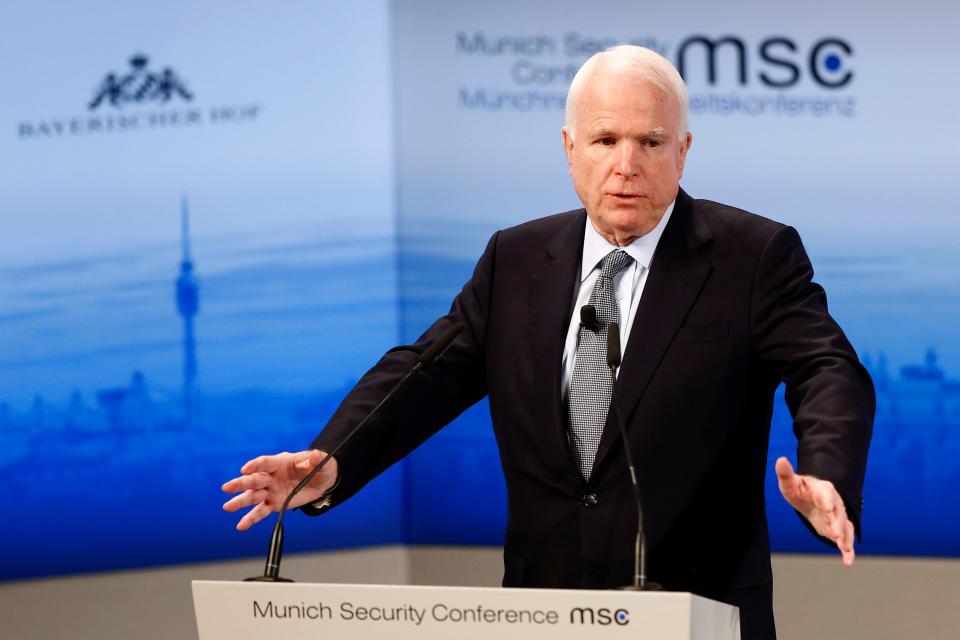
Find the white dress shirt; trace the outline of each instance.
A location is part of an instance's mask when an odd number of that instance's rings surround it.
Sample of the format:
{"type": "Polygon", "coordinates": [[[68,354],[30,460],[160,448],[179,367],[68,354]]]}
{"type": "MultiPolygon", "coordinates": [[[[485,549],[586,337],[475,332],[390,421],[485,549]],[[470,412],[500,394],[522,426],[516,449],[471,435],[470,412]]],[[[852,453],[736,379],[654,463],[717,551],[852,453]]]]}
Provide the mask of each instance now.
{"type": "Polygon", "coordinates": [[[672,213],[675,203],[671,203],[656,227],[646,234],[634,240],[630,245],[619,247],[611,244],[598,233],[589,218],[585,226],[580,279],[564,348],[562,367],[562,398],[566,401],[575,360],[580,324],[580,308],[587,304],[601,270],[600,263],[605,256],[616,249],[621,249],[633,258],[634,262],[616,275],[613,280],[614,289],[620,312],[620,340],[622,352],[626,352],[629,335],[657,245],[672,213]]]}

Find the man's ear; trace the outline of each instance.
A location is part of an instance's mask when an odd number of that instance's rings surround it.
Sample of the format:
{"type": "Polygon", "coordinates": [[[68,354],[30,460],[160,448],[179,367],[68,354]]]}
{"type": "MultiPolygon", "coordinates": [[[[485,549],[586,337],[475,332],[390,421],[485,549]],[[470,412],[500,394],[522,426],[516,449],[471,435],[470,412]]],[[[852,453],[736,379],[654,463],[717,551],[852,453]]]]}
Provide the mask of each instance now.
{"type": "Polygon", "coordinates": [[[691,132],[687,132],[681,146],[679,155],[677,168],[678,172],[678,179],[682,177],[687,153],[691,146],[693,137],[691,132]]]}
{"type": "Polygon", "coordinates": [[[573,135],[565,125],[561,130],[564,149],[570,170],[572,171],[573,157],[573,150],[574,140],[573,135]]]}

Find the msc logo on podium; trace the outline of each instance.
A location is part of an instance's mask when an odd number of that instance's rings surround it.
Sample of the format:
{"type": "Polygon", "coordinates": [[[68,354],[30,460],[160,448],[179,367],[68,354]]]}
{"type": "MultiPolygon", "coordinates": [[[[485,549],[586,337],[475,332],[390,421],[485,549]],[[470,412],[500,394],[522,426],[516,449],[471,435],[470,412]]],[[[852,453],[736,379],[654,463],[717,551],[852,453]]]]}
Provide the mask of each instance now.
{"type": "Polygon", "coordinates": [[[570,610],[570,624],[591,625],[596,625],[607,626],[611,624],[615,624],[621,626],[625,626],[629,624],[630,620],[628,611],[624,609],[620,609],[612,610],[608,608],[576,607],[570,610]]]}

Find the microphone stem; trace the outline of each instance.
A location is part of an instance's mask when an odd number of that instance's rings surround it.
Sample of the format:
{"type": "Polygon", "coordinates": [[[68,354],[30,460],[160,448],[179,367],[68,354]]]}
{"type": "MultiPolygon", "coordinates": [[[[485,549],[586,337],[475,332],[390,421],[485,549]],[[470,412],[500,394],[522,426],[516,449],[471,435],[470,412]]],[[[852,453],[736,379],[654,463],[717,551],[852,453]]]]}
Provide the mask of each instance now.
{"type": "Polygon", "coordinates": [[[284,532],[283,527],[284,516],[292,499],[313,479],[353,436],[358,431],[365,425],[372,416],[376,414],[379,410],[409,378],[422,369],[425,363],[419,360],[394,386],[378,403],[337,445],[333,450],[300,481],[288,495],[281,506],[270,542],[262,580],[273,581],[283,581],[279,576],[279,571],[283,547],[284,532]]]}
{"type": "Polygon", "coordinates": [[[323,460],[304,477],[287,496],[282,505],[272,534],[263,576],[246,579],[250,581],[286,582],[292,581],[279,577],[279,571],[283,545],[283,519],[291,501],[301,490],[309,484],[312,480],[341,449],[394,395],[413,375],[442,356],[465,327],[462,323],[456,322],[434,341],[418,356],[415,364],[390,390],[360,422],[325,456],[323,460]]]}
{"type": "Polygon", "coordinates": [[[646,584],[645,565],[646,547],[645,542],[642,500],[635,467],[626,432],[625,426],[620,418],[616,392],[616,367],[610,367],[612,382],[611,411],[619,429],[631,482],[631,486],[637,507],[638,517],[638,524],[635,542],[635,556],[633,586],[640,589],[644,588],[646,584]]]}

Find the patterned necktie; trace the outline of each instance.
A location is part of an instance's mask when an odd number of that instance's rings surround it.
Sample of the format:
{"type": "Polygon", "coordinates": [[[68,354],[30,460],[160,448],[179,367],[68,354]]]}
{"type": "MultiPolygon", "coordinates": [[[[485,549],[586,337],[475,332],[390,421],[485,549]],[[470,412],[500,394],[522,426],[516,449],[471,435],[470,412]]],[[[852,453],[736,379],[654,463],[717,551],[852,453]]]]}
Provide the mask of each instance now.
{"type": "Polygon", "coordinates": [[[619,307],[615,298],[613,277],[632,263],[634,259],[622,250],[613,250],[601,261],[601,272],[595,284],[588,303],[594,306],[597,316],[598,331],[580,325],[575,360],[568,395],[568,413],[570,422],[569,439],[574,458],[585,480],[589,480],[609,410],[612,394],[612,378],[606,363],[607,330],[610,322],[620,323],[619,307]]]}

